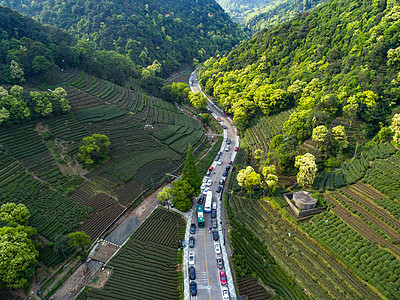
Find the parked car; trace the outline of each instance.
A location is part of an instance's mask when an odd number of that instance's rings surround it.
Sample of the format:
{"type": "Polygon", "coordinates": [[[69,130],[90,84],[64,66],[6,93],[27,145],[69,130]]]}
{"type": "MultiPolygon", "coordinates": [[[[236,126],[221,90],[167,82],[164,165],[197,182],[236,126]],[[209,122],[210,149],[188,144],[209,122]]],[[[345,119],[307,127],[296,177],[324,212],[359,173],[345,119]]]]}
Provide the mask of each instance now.
{"type": "Polygon", "coordinates": [[[216,190],[216,193],[221,193],[222,191],[222,187],[220,186],[218,186],[216,190]]]}
{"type": "Polygon", "coordinates": [[[230,138],[228,138],[227,137],[226,142],[228,145],[232,143],[231,142],[230,138]]]}
{"type": "Polygon", "coordinates": [[[190,280],[195,280],[196,278],[195,269],[196,268],[192,266],[190,267],[189,268],[189,276],[190,280]]]}
{"type": "Polygon", "coordinates": [[[216,156],[215,159],[215,161],[219,162],[218,161],[220,157],[218,156],[216,156]]]}
{"type": "Polygon", "coordinates": [[[223,177],[227,177],[228,173],[228,171],[224,171],[223,176],[223,177]]]}
{"type": "Polygon", "coordinates": [[[209,179],[206,184],[207,187],[208,185],[208,187],[212,185],[213,181],[210,179],[209,179]]]}
{"type": "Polygon", "coordinates": [[[231,166],[229,165],[227,166],[226,167],[226,171],[229,171],[231,166]]]}
{"type": "Polygon", "coordinates": [[[211,218],[214,219],[216,218],[216,210],[211,210],[211,218]]]}
{"type": "Polygon", "coordinates": [[[211,188],[207,187],[203,190],[204,193],[208,193],[206,192],[210,191],[210,189],[211,188]]]}
{"type": "Polygon", "coordinates": [[[219,240],[219,236],[218,231],[214,230],[213,232],[212,230],[213,238],[216,242],[217,241],[219,240]]]}
{"type": "Polygon", "coordinates": [[[222,285],[226,285],[227,281],[226,283],[226,276],[224,271],[220,271],[220,281],[222,285]]]}
{"type": "Polygon", "coordinates": [[[216,210],[217,208],[217,202],[212,202],[212,210],[216,210]]]}
{"type": "Polygon", "coordinates": [[[219,269],[222,269],[224,266],[223,259],[221,258],[217,258],[217,265],[219,269]]]}
{"type": "Polygon", "coordinates": [[[223,129],[227,129],[227,126],[223,125],[223,129]]]}
{"type": "Polygon", "coordinates": [[[233,163],[231,159],[228,163],[228,165],[232,165],[233,163]]]}
{"type": "Polygon", "coordinates": [[[197,296],[197,286],[196,282],[193,281],[191,282],[190,283],[191,296],[197,296]]]}
{"type": "Polygon", "coordinates": [[[222,165],[223,162],[222,159],[219,159],[217,163],[218,165],[222,165]]]}
{"type": "Polygon", "coordinates": [[[214,167],[212,165],[208,170],[208,171],[212,172],[214,169],[214,167]]]}
{"type": "Polygon", "coordinates": [[[198,204],[201,205],[203,204],[205,199],[203,198],[205,198],[204,194],[201,194],[198,200],[198,204]]]}
{"type": "Polygon", "coordinates": [[[236,147],[235,146],[234,151],[238,151],[238,147],[236,147]]]}
{"type": "Polygon", "coordinates": [[[196,225],[193,223],[192,223],[190,228],[190,232],[191,234],[195,234],[196,232],[196,225]]]}
{"type": "Polygon", "coordinates": [[[221,251],[219,243],[215,243],[214,246],[215,252],[217,255],[221,253],[221,251]]]}
{"type": "Polygon", "coordinates": [[[222,155],[222,151],[219,151],[217,155],[220,156],[222,155]]]}
{"type": "Polygon", "coordinates": [[[211,220],[212,228],[217,228],[217,220],[216,219],[213,219],[211,220]]]}
{"type": "Polygon", "coordinates": [[[204,190],[206,187],[207,186],[206,183],[202,183],[201,188],[201,190],[204,190]]]}
{"type": "Polygon", "coordinates": [[[202,183],[206,183],[207,182],[209,178],[208,177],[204,177],[202,181],[202,183]]]}
{"type": "Polygon", "coordinates": [[[223,300],[227,300],[231,299],[229,297],[229,293],[227,288],[224,288],[222,291],[223,300]]]}
{"type": "Polygon", "coordinates": [[[224,179],[220,179],[219,181],[219,185],[223,186],[225,182],[225,180],[224,179]]]}
{"type": "Polygon", "coordinates": [[[194,247],[195,243],[195,238],[194,237],[190,237],[189,240],[189,247],[192,248],[194,247]]]}
{"type": "Polygon", "coordinates": [[[217,117],[217,121],[221,122],[221,118],[219,117],[217,117]]]}
{"type": "Polygon", "coordinates": [[[189,264],[190,266],[194,266],[195,262],[194,254],[195,253],[191,252],[189,254],[189,264]]]}
{"type": "Polygon", "coordinates": [[[230,151],[230,146],[228,145],[225,146],[225,151],[228,152],[230,151]]]}

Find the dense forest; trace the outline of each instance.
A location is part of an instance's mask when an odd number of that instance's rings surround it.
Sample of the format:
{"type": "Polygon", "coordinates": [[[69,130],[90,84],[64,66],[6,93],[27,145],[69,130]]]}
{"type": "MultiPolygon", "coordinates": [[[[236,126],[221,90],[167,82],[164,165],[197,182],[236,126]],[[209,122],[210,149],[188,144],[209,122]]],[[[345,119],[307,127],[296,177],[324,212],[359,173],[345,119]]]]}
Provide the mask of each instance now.
{"type": "Polygon", "coordinates": [[[130,78],[141,79],[141,70],[127,57],[114,51],[95,51],[93,43],[86,41],[81,41],[77,43],[75,38],[66,32],[51,26],[43,25],[4,6],[0,6],[0,29],[1,33],[0,40],[0,84],[9,83],[19,84],[29,79],[37,79],[42,83],[53,83],[57,81],[59,74],[58,70],[71,67],[80,68],[105,79],[121,84],[125,83],[130,78]]]}
{"type": "Polygon", "coordinates": [[[249,32],[254,33],[266,28],[272,27],[277,25],[294,17],[298,14],[311,9],[324,2],[327,0],[309,0],[305,1],[295,0],[291,1],[285,0],[279,0],[271,1],[267,0],[249,1],[224,0],[217,1],[232,18],[235,21],[243,25],[244,29],[249,32]]]}
{"type": "Polygon", "coordinates": [[[214,96],[224,109],[234,114],[234,121],[242,128],[249,126],[255,115],[267,115],[276,113],[291,107],[298,108],[289,118],[285,125],[286,133],[295,136],[301,142],[310,137],[312,128],[329,122],[334,118],[341,115],[367,122],[368,126],[367,135],[372,136],[380,129],[380,122],[386,124],[386,118],[399,101],[399,22],[398,3],[394,1],[358,1],[350,0],[342,1],[336,0],[313,11],[309,15],[305,14],[271,29],[262,31],[253,38],[225,56],[208,60],[202,69],[200,81],[206,92],[214,96]]]}
{"type": "MultiPolygon", "coordinates": [[[[244,34],[215,1],[205,0],[188,3],[182,0],[178,1],[105,1],[79,1],[75,3],[56,0],[52,1],[17,1],[1,0],[0,4],[6,5],[43,23],[51,24],[68,31],[78,37],[82,43],[93,42],[95,49],[110,50],[127,57],[135,64],[145,67],[151,66],[158,75],[165,76],[178,68],[181,63],[193,63],[193,59],[202,61],[218,52],[223,53],[231,50],[234,45],[244,38],[244,34]]],[[[150,70],[144,70],[145,75],[150,70]]]]}
{"type": "Polygon", "coordinates": [[[300,13],[310,10],[327,1],[325,0],[308,0],[304,1],[296,0],[291,1],[285,0],[278,0],[266,5],[261,7],[253,13],[246,16],[245,25],[244,24],[245,29],[250,31],[254,33],[266,28],[278,25],[283,22],[289,20],[293,18],[300,13]]]}

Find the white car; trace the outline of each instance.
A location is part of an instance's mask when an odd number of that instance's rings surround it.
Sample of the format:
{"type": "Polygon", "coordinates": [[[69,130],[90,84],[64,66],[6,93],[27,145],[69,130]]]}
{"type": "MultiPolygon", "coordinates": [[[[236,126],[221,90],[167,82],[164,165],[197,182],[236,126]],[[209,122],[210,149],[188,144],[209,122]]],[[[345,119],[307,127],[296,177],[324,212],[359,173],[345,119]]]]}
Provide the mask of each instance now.
{"type": "Polygon", "coordinates": [[[229,152],[230,151],[230,147],[229,144],[225,146],[225,151],[229,152]]]}
{"type": "Polygon", "coordinates": [[[214,246],[215,252],[217,255],[221,253],[221,251],[219,243],[215,243],[214,246]]]}
{"type": "Polygon", "coordinates": [[[208,185],[208,187],[212,185],[213,181],[210,179],[209,179],[206,184],[207,187],[208,185]]]}
{"type": "Polygon", "coordinates": [[[219,159],[217,163],[218,165],[222,165],[223,162],[222,159],[219,159]]]}
{"type": "Polygon", "coordinates": [[[203,192],[205,195],[209,190],[210,192],[210,188],[208,187],[206,187],[203,192]]]}
{"type": "Polygon", "coordinates": [[[202,183],[206,183],[209,179],[208,177],[204,177],[202,181],[202,183]]]}
{"type": "Polygon", "coordinates": [[[202,183],[201,188],[201,190],[204,190],[206,187],[206,183],[202,183]]]}
{"type": "Polygon", "coordinates": [[[189,254],[189,266],[194,266],[195,261],[194,254],[195,253],[191,252],[189,254]]]}
{"type": "Polygon", "coordinates": [[[227,288],[223,288],[225,289],[222,289],[223,300],[227,300],[231,299],[229,297],[229,293],[227,288]]]}

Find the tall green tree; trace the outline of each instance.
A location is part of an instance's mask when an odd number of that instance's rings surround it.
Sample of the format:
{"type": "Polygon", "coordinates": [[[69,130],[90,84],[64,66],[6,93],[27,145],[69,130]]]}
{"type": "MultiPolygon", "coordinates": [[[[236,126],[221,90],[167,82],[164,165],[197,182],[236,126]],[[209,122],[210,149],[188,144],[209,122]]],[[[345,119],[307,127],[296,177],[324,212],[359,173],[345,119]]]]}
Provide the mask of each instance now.
{"type": "Polygon", "coordinates": [[[78,157],[87,165],[92,165],[101,161],[102,161],[108,157],[110,147],[111,143],[109,139],[106,135],[100,134],[94,134],[91,136],[83,138],[83,144],[80,148],[81,153],[78,153],[78,157]]]}
{"type": "Polygon", "coordinates": [[[311,187],[314,181],[316,176],[317,168],[314,155],[313,155],[309,153],[305,153],[307,154],[297,156],[295,162],[295,167],[299,168],[299,171],[297,175],[297,183],[304,187],[311,187]]]}
{"type": "Polygon", "coordinates": [[[90,246],[91,242],[90,237],[83,231],[78,231],[76,232],[75,232],[68,234],[69,242],[72,246],[74,246],[77,251],[82,255],[85,255],[86,253],[87,248],[90,246]]]}
{"type": "Polygon", "coordinates": [[[182,171],[182,179],[187,181],[196,193],[200,188],[201,186],[201,178],[198,172],[197,168],[196,161],[191,144],[189,144],[187,152],[183,170],[182,171]]]}
{"type": "Polygon", "coordinates": [[[12,226],[19,224],[20,225],[26,226],[30,217],[30,215],[29,211],[25,205],[24,204],[6,203],[0,207],[0,220],[3,221],[12,226]]]}
{"type": "Polygon", "coordinates": [[[189,210],[192,204],[192,199],[194,195],[194,190],[190,184],[185,180],[184,179],[180,179],[172,183],[173,189],[172,187],[171,194],[173,195],[173,199],[172,201],[176,208],[184,212],[189,210]]]}
{"type": "Polygon", "coordinates": [[[33,236],[37,234],[36,229],[19,225],[15,227],[9,227],[7,226],[0,228],[0,286],[3,287],[14,289],[28,286],[29,280],[33,274],[35,265],[39,254],[35,247],[35,245],[31,238],[33,236]]]}

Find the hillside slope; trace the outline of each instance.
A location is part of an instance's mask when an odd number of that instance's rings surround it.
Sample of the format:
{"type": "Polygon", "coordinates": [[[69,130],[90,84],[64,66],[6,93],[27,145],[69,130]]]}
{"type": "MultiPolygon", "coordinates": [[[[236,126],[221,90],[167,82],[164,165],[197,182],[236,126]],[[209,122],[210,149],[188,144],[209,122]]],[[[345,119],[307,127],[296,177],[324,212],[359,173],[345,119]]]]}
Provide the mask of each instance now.
{"type": "Polygon", "coordinates": [[[224,57],[207,61],[201,73],[201,83],[207,92],[215,96],[225,109],[234,114],[234,122],[246,127],[253,116],[262,113],[267,115],[278,112],[289,107],[297,106],[298,111],[292,119],[290,134],[297,134],[299,139],[303,140],[312,133],[306,128],[292,128],[300,119],[304,124],[313,120],[313,126],[324,124],[333,117],[343,114],[343,107],[354,102],[358,107],[353,111],[349,110],[353,118],[358,118],[368,123],[370,134],[379,129],[379,121],[383,121],[399,101],[398,71],[399,67],[398,53],[400,30],[399,6],[397,1],[386,2],[358,1],[347,0],[343,1],[334,0],[313,11],[307,16],[301,16],[279,26],[261,32],[224,57]]]}
{"type": "Polygon", "coordinates": [[[289,1],[287,0],[265,0],[249,1],[227,0],[218,0],[218,2],[231,17],[236,22],[243,25],[245,29],[253,33],[257,32],[263,29],[275,26],[294,17],[298,14],[314,8],[320,4],[324,3],[327,0],[310,0],[306,1],[294,0],[289,1]]]}
{"type": "Polygon", "coordinates": [[[40,0],[34,2],[26,0],[18,1],[1,0],[1,3],[35,18],[41,22],[57,26],[77,35],[78,37],[94,41],[99,49],[106,50],[113,50],[130,58],[134,63],[145,67],[152,64],[155,59],[162,64],[162,74],[168,74],[173,70],[177,68],[180,63],[193,62],[193,58],[203,60],[218,51],[223,52],[228,51],[244,37],[242,32],[216,2],[211,0],[204,0],[188,3],[182,0],[174,1],[169,0],[161,2],[153,0],[149,1],[111,1],[107,0],[95,1],[90,0],[68,3],[59,0],[53,1],[40,0]]]}

